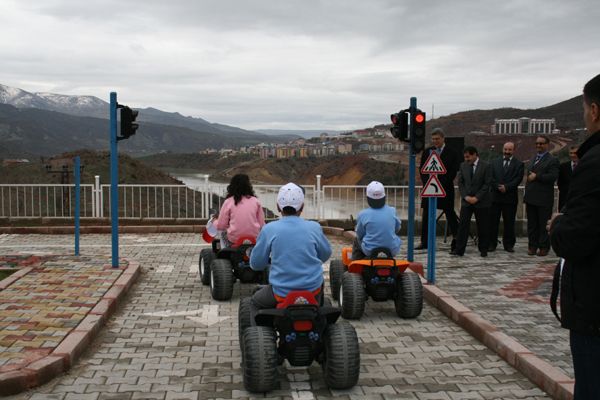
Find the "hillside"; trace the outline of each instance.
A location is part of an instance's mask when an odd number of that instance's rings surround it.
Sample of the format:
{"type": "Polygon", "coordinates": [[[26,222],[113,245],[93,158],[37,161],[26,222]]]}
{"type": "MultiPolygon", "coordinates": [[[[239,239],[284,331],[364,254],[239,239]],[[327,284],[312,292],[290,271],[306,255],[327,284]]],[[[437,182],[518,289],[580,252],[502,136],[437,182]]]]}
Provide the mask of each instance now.
{"type": "MultiPolygon", "coordinates": [[[[45,165],[52,165],[52,170],[61,170],[62,165],[67,165],[72,172],[72,159],[79,154],[83,168],[81,179],[81,184],[94,184],[94,175],[99,175],[101,183],[106,184],[110,182],[110,156],[108,152],[97,152],[86,150],[79,151],[69,152],[50,158],[38,158],[29,163],[17,164],[6,166],[0,165],[0,183],[5,184],[19,183],[24,184],[36,184],[61,183],[61,174],[54,173],[50,174],[46,172],[45,165]]],[[[182,183],[165,173],[126,155],[120,153],[119,160],[119,183],[134,184],[180,184],[182,183]]],[[[73,183],[73,173],[69,177],[69,181],[73,183]]]]}
{"type": "Polygon", "coordinates": [[[407,171],[406,165],[372,160],[369,154],[363,153],[357,155],[335,156],[324,158],[261,159],[256,156],[246,155],[223,158],[216,155],[180,154],[165,154],[143,157],[140,161],[164,170],[182,169],[211,174],[211,180],[228,181],[232,176],[238,173],[244,173],[249,175],[254,183],[282,184],[291,181],[302,183],[314,183],[316,175],[320,174],[322,178],[322,184],[333,184],[358,185],[367,184],[373,180],[378,180],[386,184],[403,184],[407,171]]]}
{"type": "Polygon", "coordinates": [[[495,118],[502,119],[508,119],[524,117],[535,118],[555,118],[557,128],[564,131],[568,131],[583,127],[582,96],[578,96],[568,100],[546,107],[535,109],[502,108],[489,110],[473,110],[456,113],[427,121],[428,131],[435,127],[442,127],[448,136],[463,136],[469,132],[475,131],[490,132],[490,128],[493,123],[495,118]]]}

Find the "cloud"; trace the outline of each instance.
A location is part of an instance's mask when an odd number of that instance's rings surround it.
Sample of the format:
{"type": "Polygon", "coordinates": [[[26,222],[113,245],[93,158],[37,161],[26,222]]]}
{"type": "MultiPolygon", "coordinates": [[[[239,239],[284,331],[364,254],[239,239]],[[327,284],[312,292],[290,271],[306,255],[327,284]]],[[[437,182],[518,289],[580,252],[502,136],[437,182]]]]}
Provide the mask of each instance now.
{"type": "Polygon", "coordinates": [[[360,128],[388,122],[389,114],[407,106],[411,96],[417,96],[423,109],[430,110],[433,104],[437,116],[468,109],[510,106],[530,108],[548,105],[579,94],[584,83],[598,72],[597,22],[600,12],[592,1],[468,1],[320,0],[254,1],[160,0],[99,1],[47,0],[40,2],[6,0],[0,20],[3,29],[2,58],[3,84],[26,90],[97,96],[107,100],[109,91],[117,91],[121,100],[137,107],[154,107],[247,128],[360,128]]]}

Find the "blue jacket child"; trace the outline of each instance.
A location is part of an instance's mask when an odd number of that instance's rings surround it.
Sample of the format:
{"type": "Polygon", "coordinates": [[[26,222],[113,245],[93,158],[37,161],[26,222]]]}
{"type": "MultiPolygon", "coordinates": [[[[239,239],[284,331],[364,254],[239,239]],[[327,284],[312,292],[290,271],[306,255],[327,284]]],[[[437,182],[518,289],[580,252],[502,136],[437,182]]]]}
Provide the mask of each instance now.
{"type": "Polygon", "coordinates": [[[369,257],[374,249],[380,247],[384,247],[390,250],[393,256],[399,253],[402,242],[397,235],[401,226],[401,222],[397,217],[395,208],[385,205],[386,198],[384,185],[377,181],[372,181],[367,187],[366,194],[369,207],[361,211],[358,215],[356,229],[356,238],[353,245],[352,259],[360,259],[369,257]]]}

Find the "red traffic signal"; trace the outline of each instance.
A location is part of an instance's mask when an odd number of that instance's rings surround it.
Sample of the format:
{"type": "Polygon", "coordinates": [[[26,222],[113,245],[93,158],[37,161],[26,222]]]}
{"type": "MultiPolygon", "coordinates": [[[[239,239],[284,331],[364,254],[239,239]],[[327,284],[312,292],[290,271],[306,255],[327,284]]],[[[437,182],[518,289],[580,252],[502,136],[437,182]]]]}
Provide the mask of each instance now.
{"type": "Polygon", "coordinates": [[[425,121],[425,117],[424,113],[418,113],[415,115],[415,119],[414,119],[416,123],[423,123],[421,122],[425,121]]]}

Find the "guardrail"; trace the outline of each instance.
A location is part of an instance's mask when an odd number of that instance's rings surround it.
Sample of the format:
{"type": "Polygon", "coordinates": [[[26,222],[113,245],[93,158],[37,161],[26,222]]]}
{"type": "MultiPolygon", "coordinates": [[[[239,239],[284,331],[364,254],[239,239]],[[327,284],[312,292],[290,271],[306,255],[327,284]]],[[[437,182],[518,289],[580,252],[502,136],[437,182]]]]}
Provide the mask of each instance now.
{"type": "MultiPolygon", "coordinates": [[[[227,184],[207,183],[197,186],[140,184],[142,185],[119,185],[119,218],[128,219],[208,219],[212,213],[220,208],[225,197],[227,184]]],[[[0,218],[74,218],[74,184],[0,184],[0,218]]],[[[305,193],[305,203],[303,216],[310,219],[348,219],[355,218],[359,211],[367,207],[366,194],[366,185],[320,185],[320,176],[317,176],[317,185],[304,185],[305,193]]],[[[101,185],[97,177],[95,184],[81,184],[81,218],[101,218],[110,217],[110,185],[101,185]]],[[[267,218],[274,218],[277,214],[276,198],[280,185],[260,185],[253,185],[256,194],[264,208],[267,218]]],[[[408,186],[391,186],[386,186],[387,204],[397,209],[399,217],[406,218],[408,207],[408,186]]],[[[525,220],[525,205],[521,202],[525,187],[521,186],[519,190],[520,206],[517,213],[517,220],[525,220]]],[[[416,216],[420,218],[421,211],[420,204],[420,186],[415,189],[416,216]]],[[[457,188],[455,194],[455,210],[460,209],[460,199],[457,188]]],[[[555,209],[557,206],[558,191],[555,187],[555,209]]]]}

